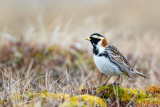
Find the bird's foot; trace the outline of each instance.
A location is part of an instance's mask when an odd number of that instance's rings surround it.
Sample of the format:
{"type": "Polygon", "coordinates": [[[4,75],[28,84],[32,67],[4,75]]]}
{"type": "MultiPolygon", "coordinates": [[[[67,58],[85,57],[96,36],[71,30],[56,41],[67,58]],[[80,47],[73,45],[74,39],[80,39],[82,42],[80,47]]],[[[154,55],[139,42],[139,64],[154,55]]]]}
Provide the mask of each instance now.
{"type": "Polygon", "coordinates": [[[104,83],[103,85],[97,87],[97,89],[101,87],[106,85],[108,83],[104,83]]]}
{"type": "Polygon", "coordinates": [[[117,85],[117,86],[121,86],[119,83],[115,82],[111,84],[112,86],[117,85]]]}

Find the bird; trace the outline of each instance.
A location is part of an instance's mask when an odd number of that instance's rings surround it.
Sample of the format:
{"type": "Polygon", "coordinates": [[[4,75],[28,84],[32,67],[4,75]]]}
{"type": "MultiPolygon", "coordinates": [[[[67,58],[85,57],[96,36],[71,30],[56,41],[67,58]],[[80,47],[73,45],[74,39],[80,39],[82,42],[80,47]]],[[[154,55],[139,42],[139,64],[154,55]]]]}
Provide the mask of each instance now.
{"type": "Polygon", "coordinates": [[[124,56],[123,56],[117,48],[111,44],[108,44],[107,39],[102,35],[98,33],[92,33],[89,38],[85,39],[89,41],[90,41],[93,47],[93,58],[96,65],[100,72],[104,74],[109,76],[109,77],[105,83],[102,86],[106,85],[111,77],[114,76],[118,76],[116,80],[112,83],[114,84],[118,84],[115,82],[117,82],[121,75],[126,75],[131,78],[132,78],[132,75],[136,74],[145,78],[149,78],[143,74],[139,72],[131,66],[124,56]]]}

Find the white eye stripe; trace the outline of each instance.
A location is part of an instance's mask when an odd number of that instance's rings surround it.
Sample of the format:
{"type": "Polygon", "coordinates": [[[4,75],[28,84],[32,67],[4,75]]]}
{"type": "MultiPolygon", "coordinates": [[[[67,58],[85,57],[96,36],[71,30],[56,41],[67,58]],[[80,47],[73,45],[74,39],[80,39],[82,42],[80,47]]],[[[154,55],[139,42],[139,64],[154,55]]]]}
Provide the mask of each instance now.
{"type": "Polygon", "coordinates": [[[95,35],[93,36],[92,37],[100,39],[104,39],[105,38],[95,35]]]}

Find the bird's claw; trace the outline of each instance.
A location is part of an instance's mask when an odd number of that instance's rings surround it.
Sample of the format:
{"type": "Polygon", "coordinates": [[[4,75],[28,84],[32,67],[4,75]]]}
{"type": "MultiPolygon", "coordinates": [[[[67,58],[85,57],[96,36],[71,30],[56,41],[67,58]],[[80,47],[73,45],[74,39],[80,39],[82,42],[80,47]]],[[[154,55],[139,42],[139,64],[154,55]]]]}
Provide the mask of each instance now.
{"type": "Polygon", "coordinates": [[[115,82],[111,84],[112,86],[117,85],[118,86],[122,86],[118,83],[115,82]]]}

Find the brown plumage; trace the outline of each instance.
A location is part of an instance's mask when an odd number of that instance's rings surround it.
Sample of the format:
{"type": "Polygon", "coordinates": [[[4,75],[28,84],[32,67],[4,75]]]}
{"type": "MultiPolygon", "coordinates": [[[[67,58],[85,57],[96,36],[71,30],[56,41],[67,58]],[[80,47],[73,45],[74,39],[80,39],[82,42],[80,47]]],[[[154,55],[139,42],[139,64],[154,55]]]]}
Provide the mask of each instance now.
{"type": "Polygon", "coordinates": [[[106,47],[108,44],[106,39],[102,39],[102,47],[106,47]]]}

